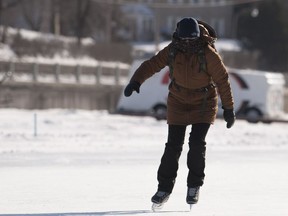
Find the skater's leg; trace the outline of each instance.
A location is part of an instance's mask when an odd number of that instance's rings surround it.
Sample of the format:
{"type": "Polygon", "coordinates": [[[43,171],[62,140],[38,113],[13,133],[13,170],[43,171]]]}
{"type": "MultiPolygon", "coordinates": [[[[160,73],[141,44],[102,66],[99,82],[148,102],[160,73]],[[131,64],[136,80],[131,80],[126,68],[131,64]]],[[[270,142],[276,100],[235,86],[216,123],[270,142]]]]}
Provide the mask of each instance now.
{"type": "Polygon", "coordinates": [[[164,153],[161,159],[161,163],[159,167],[158,172],[157,178],[159,183],[158,186],[158,191],[164,191],[170,193],[172,192],[177,174],[179,158],[181,154],[185,136],[186,125],[169,125],[168,138],[168,140],[166,144],[164,153]]]}
{"type": "Polygon", "coordinates": [[[206,142],[205,139],[210,126],[210,124],[206,123],[199,123],[197,124],[193,124],[189,138],[189,150],[187,160],[187,165],[189,169],[189,172],[187,180],[187,184],[188,188],[200,186],[202,187],[205,175],[204,171],[205,167],[206,142]]]}

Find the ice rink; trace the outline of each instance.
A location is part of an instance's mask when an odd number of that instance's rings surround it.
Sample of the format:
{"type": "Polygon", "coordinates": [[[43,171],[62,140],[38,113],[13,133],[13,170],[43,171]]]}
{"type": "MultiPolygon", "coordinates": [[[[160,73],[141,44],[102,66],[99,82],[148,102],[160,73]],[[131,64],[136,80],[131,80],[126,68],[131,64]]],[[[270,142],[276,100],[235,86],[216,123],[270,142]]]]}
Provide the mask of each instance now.
{"type": "MultiPolygon", "coordinates": [[[[238,120],[232,129],[226,129],[224,120],[217,119],[215,124],[211,128],[207,137],[206,173],[205,184],[201,189],[199,203],[193,207],[191,213],[185,201],[186,195],[186,176],[188,171],[186,166],[187,142],[187,136],[183,152],[180,161],[180,166],[174,191],[169,200],[160,212],[152,213],[150,199],[157,189],[156,174],[164,148],[167,134],[167,125],[165,121],[157,121],[150,117],[134,117],[109,114],[103,111],[62,110],[30,111],[11,109],[1,109],[0,117],[0,215],[41,215],[45,216],[68,215],[78,216],[117,215],[176,215],[219,216],[288,216],[288,168],[288,125],[283,123],[261,124],[252,124],[238,120]]],[[[186,128],[188,135],[190,128],[186,128]]]]}

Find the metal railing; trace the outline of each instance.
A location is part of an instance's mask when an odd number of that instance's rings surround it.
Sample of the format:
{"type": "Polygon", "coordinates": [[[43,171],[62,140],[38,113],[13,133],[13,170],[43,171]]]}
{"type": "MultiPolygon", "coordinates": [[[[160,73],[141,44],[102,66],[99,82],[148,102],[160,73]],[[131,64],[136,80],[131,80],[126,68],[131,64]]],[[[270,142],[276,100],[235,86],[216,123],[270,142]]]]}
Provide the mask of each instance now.
{"type": "Polygon", "coordinates": [[[117,62],[109,63],[111,62],[100,62],[92,65],[72,63],[67,64],[55,63],[24,62],[18,61],[6,61],[0,60],[0,84],[6,82],[34,82],[73,84],[81,84],[100,85],[104,84],[109,85],[122,85],[127,82],[128,75],[130,67],[129,65],[117,62]]]}

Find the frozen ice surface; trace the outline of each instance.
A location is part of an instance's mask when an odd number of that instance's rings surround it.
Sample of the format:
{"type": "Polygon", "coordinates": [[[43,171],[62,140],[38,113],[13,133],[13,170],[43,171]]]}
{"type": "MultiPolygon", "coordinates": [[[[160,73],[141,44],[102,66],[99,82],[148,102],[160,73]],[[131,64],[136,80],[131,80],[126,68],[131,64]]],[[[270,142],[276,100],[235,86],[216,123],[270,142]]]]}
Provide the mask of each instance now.
{"type": "Polygon", "coordinates": [[[287,203],[288,199],[288,141],[287,124],[280,123],[264,124],[250,124],[245,121],[238,120],[232,129],[226,129],[224,121],[220,119],[212,126],[207,137],[206,173],[205,184],[201,189],[199,203],[189,211],[189,205],[185,204],[187,171],[186,163],[188,129],[175,188],[169,200],[160,212],[152,213],[150,198],[156,192],[157,186],[156,174],[166,141],[167,125],[165,121],[157,121],[150,117],[136,117],[116,115],[111,115],[104,111],[62,110],[34,110],[0,109],[0,215],[22,215],[26,214],[47,216],[66,215],[80,216],[101,215],[176,215],[219,216],[284,216],[288,215],[287,203]],[[34,118],[37,114],[37,131],[34,130],[34,118]]]}

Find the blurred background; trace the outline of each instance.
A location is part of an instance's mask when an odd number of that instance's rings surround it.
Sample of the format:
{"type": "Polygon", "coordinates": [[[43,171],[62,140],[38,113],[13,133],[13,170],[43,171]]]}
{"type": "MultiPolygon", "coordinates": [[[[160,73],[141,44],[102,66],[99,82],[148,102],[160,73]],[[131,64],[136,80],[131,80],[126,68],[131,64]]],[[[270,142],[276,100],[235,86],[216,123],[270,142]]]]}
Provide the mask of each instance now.
{"type": "MultiPolygon", "coordinates": [[[[288,63],[288,1],[282,0],[131,0],[0,0],[0,107],[7,108],[40,109],[61,108],[116,111],[124,87],[129,80],[132,65],[138,60],[145,60],[164,46],[170,40],[176,24],[181,18],[192,16],[208,23],[215,28],[218,35],[216,46],[226,65],[234,70],[252,70],[257,72],[281,74],[281,87],[280,96],[270,96],[276,104],[278,99],[281,104],[281,111],[288,113],[287,79],[288,63]]],[[[262,86],[261,81],[255,80],[254,86],[262,86]]]]}
{"type": "MultiPolygon", "coordinates": [[[[288,12],[288,0],[0,0],[0,215],[60,216],[119,215],[152,215],[150,199],[157,186],[157,170],[166,140],[167,123],[150,118],[151,114],[158,119],[165,119],[167,97],[169,81],[169,70],[165,68],[143,84],[139,93],[127,98],[123,97],[123,90],[132,74],[139,65],[169,43],[177,22],[184,17],[194,17],[210,24],[217,31],[218,37],[215,46],[227,66],[235,100],[235,109],[238,121],[232,129],[225,130],[225,120],[217,119],[207,139],[209,146],[207,153],[207,179],[200,202],[192,209],[193,215],[254,216],[288,215],[287,203],[288,197],[288,156],[288,141],[287,124],[277,122],[288,122],[288,12]],[[140,116],[113,115],[114,113],[131,114],[140,116]],[[251,124],[238,118],[243,118],[256,124],[251,124]]],[[[181,159],[174,195],[164,208],[163,215],[191,215],[185,202],[186,190],[186,158],[184,154],[181,159]]],[[[188,151],[188,145],[184,145],[183,151],[188,151]]],[[[187,143],[190,130],[186,130],[187,143]]]]}

